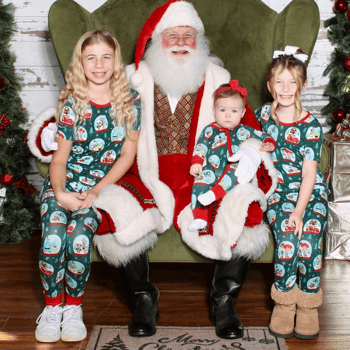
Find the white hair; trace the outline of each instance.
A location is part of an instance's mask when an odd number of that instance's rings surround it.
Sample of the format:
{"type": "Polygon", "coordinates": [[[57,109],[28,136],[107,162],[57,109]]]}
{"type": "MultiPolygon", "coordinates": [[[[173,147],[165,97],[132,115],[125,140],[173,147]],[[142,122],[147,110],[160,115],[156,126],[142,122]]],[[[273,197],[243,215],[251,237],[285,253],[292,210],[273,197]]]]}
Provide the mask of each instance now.
{"type": "Polygon", "coordinates": [[[210,53],[209,46],[209,40],[202,34],[197,34],[196,49],[192,49],[187,46],[173,46],[168,49],[162,48],[162,39],[161,35],[157,35],[152,41],[145,53],[144,59],[149,66],[154,78],[154,82],[160,87],[163,92],[172,96],[180,98],[184,94],[196,92],[203,83],[210,53]],[[175,57],[170,53],[178,50],[186,50],[190,53],[180,58],[175,57]]]}

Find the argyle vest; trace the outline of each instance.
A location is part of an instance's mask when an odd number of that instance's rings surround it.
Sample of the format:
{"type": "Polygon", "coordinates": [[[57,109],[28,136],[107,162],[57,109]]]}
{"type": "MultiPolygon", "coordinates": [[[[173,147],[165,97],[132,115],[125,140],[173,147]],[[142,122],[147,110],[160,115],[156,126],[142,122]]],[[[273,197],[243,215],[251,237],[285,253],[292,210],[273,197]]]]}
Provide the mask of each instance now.
{"type": "Polygon", "coordinates": [[[192,115],[194,110],[197,94],[197,92],[188,94],[182,96],[177,105],[174,114],[172,113],[168,99],[166,94],[163,93],[159,87],[155,84],[154,89],[154,117],[156,142],[158,155],[183,154],[187,154],[187,149],[191,123],[192,115]]]}

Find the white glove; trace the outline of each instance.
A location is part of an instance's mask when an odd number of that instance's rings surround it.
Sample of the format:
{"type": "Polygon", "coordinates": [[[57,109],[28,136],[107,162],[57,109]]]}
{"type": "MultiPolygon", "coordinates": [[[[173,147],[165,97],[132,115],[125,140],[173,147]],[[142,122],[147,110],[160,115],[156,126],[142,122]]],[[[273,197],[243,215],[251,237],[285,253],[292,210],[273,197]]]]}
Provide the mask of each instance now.
{"type": "Polygon", "coordinates": [[[58,149],[58,145],[55,141],[55,137],[57,132],[57,127],[56,123],[50,123],[42,130],[41,139],[41,145],[45,152],[48,152],[53,151],[58,149]]]}
{"type": "Polygon", "coordinates": [[[257,150],[253,148],[249,147],[245,147],[230,157],[226,158],[231,162],[239,161],[235,174],[239,183],[244,184],[248,183],[254,176],[261,162],[261,158],[257,150]]]}

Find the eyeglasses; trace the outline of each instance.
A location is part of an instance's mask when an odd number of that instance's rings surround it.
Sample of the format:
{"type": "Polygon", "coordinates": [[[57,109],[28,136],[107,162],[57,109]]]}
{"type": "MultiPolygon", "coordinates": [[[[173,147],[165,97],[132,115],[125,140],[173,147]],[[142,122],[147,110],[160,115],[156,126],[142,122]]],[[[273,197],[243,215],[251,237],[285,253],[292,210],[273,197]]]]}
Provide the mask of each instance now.
{"type": "Polygon", "coordinates": [[[172,45],[176,43],[181,39],[187,44],[191,44],[195,41],[196,37],[196,33],[195,31],[191,31],[183,34],[183,36],[180,36],[178,33],[174,32],[167,32],[162,35],[168,40],[168,42],[172,45]]]}

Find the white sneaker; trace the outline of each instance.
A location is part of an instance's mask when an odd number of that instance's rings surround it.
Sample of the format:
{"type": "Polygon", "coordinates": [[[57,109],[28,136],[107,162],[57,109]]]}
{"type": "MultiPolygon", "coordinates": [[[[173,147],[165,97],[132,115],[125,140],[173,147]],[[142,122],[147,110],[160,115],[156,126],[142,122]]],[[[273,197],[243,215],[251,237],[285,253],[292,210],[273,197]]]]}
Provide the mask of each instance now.
{"type": "Polygon", "coordinates": [[[50,306],[46,306],[41,314],[38,318],[36,322],[38,326],[37,327],[35,333],[36,340],[40,342],[55,342],[60,340],[60,330],[63,308],[59,305],[54,307],[50,306]]]}
{"type": "Polygon", "coordinates": [[[62,328],[61,333],[61,340],[67,342],[80,341],[85,339],[87,335],[87,331],[85,325],[83,321],[83,312],[81,306],[73,305],[67,305],[63,307],[63,319],[61,325],[62,328]]]}

